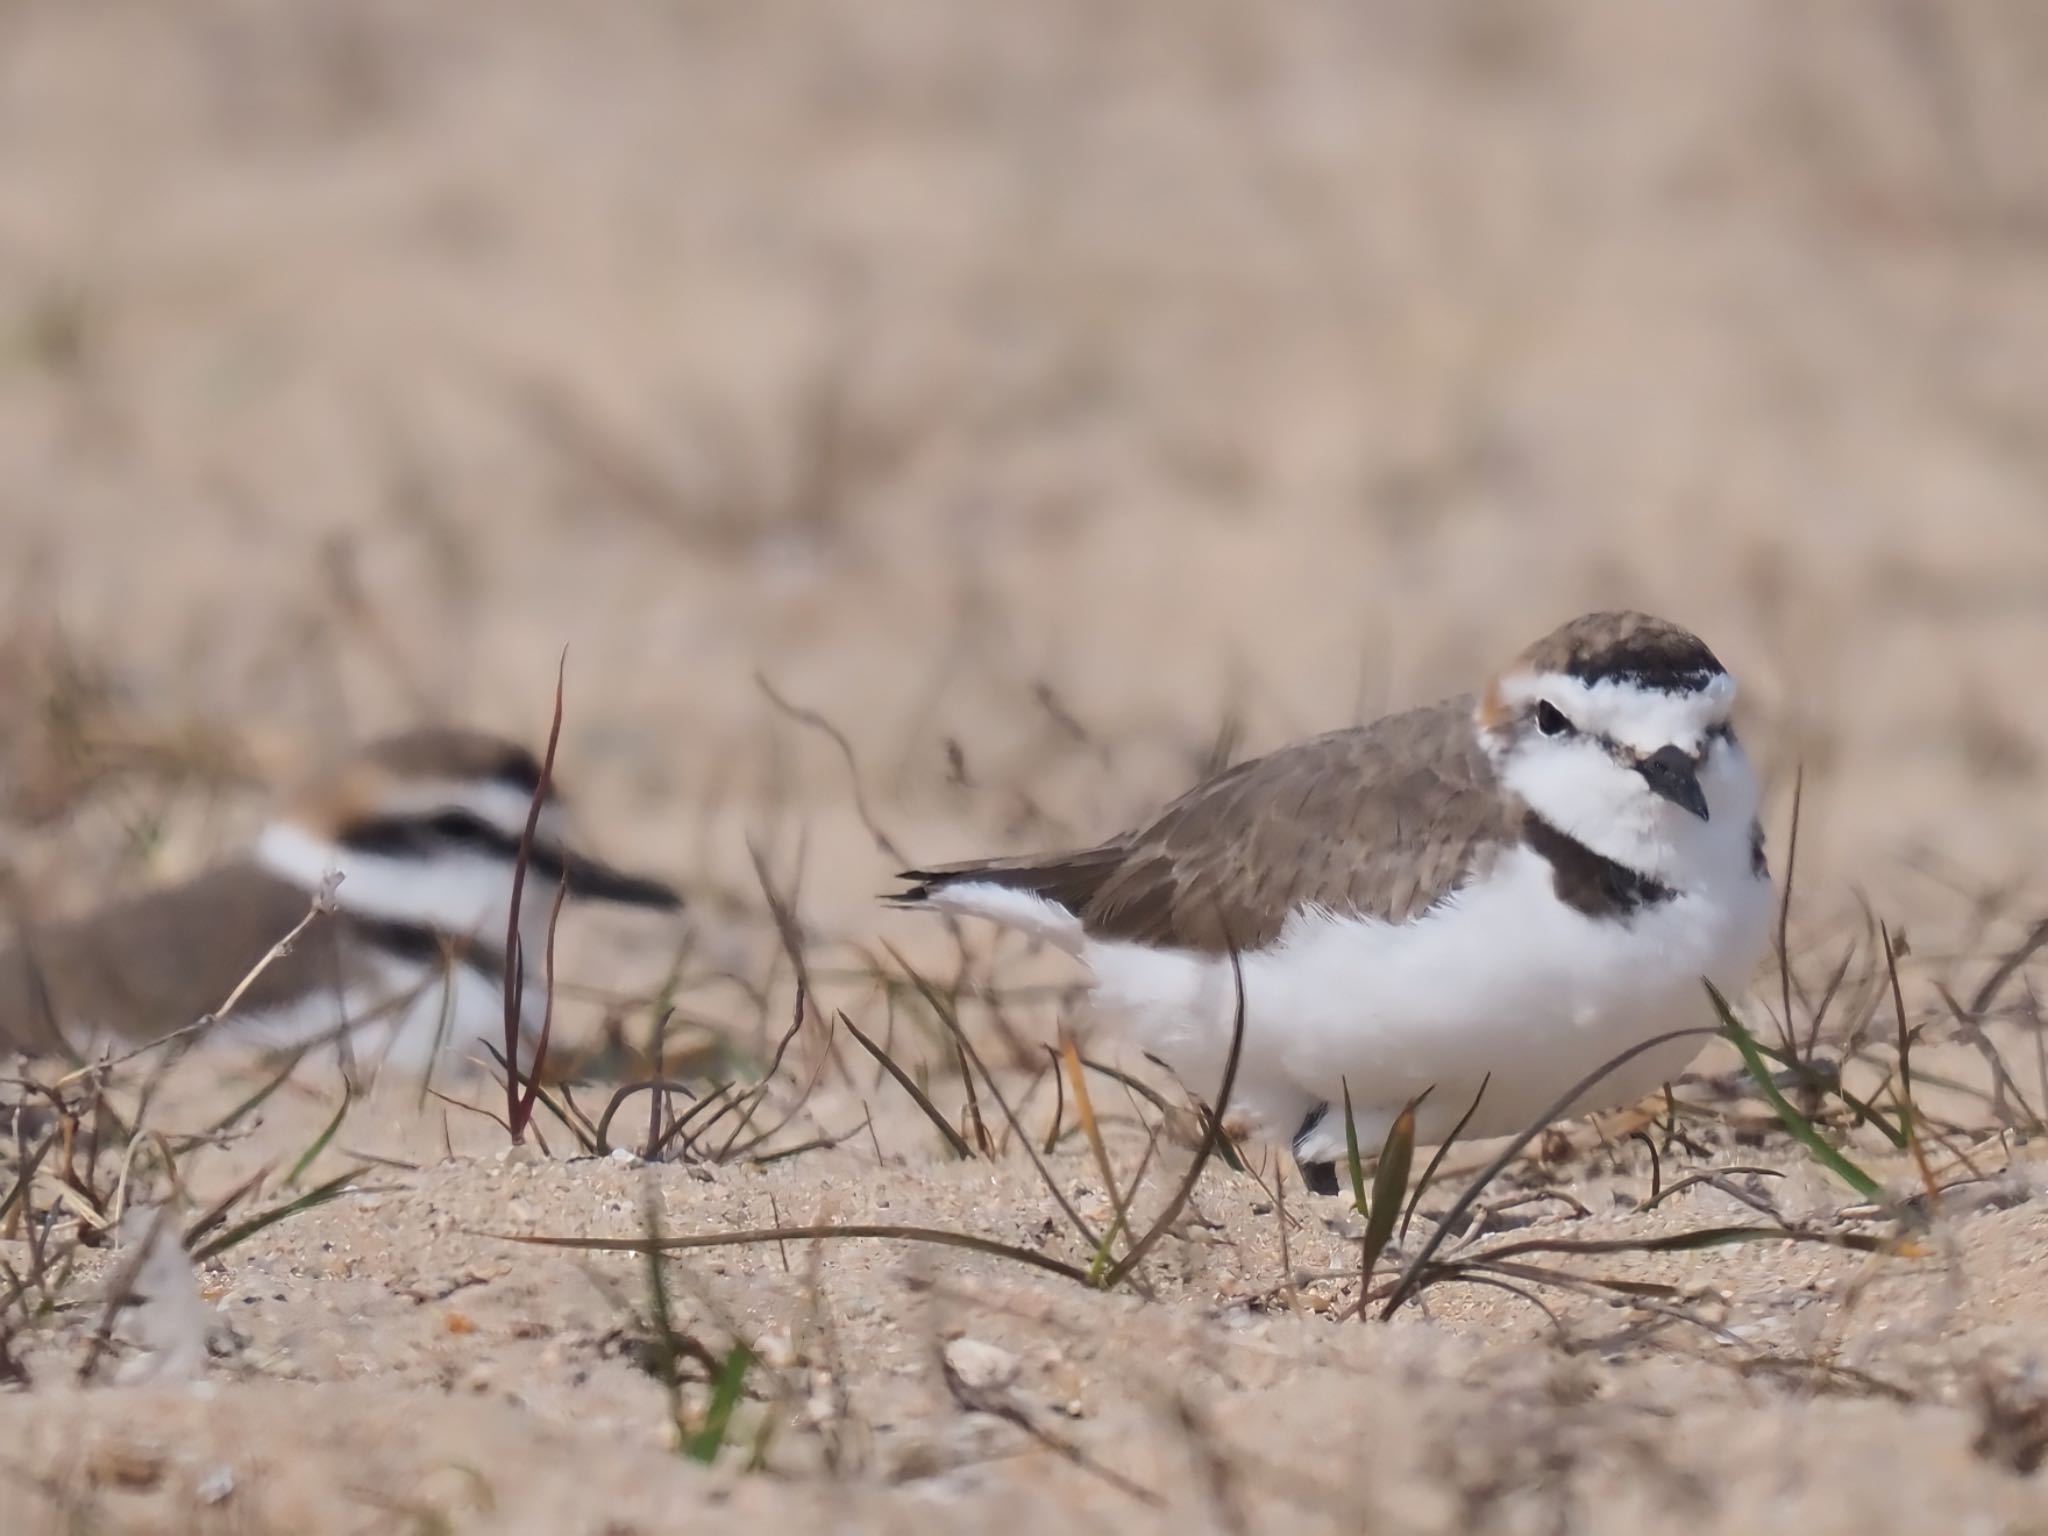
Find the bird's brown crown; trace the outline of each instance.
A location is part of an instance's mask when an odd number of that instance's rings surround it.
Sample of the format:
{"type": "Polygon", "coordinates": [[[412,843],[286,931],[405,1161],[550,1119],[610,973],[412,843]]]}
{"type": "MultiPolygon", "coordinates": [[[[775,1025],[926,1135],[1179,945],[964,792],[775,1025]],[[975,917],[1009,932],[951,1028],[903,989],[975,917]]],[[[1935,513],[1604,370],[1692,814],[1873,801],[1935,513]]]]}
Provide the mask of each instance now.
{"type": "Polygon", "coordinates": [[[1524,649],[1516,659],[1516,670],[1567,675],[1589,685],[1615,679],[1656,691],[1685,691],[1696,688],[1725,670],[1713,652],[1692,632],[1669,621],[1636,611],[1606,611],[1586,614],[1570,620],[1524,649]]]}

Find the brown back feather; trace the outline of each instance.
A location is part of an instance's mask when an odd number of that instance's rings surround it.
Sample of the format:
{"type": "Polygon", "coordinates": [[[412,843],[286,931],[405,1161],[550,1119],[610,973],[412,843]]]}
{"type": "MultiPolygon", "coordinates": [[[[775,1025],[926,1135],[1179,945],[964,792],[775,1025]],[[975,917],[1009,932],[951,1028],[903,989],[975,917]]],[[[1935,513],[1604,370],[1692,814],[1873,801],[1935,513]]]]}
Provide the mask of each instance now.
{"type": "MultiPolygon", "coordinates": [[[[137,1044],[181,1029],[219,1006],[246,974],[307,914],[311,900],[303,890],[248,863],[221,866],[180,885],[141,894],[86,917],[41,927],[30,925],[0,955],[0,1049],[43,1053],[60,1048],[50,1028],[52,1017],[72,1033],[96,1026],[137,1044]]],[[[237,1008],[252,1015],[312,988],[335,990],[354,976],[364,957],[345,938],[345,926],[324,915],[254,983],[237,1008]]]]}
{"type": "Polygon", "coordinates": [[[1516,808],[1503,801],[1491,764],[1474,738],[1474,700],[1468,696],[1390,716],[1364,727],[1325,735],[1230,769],[1182,796],[1148,827],[1091,849],[1055,856],[960,865],[912,874],[923,883],[904,898],[918,901],[942,885],[970,878],[1032,891],[1075,911],[1089,935],[1217,952],[1272,943],[1291,912],[1310,905],[1397,922],[1413,918],[1451,893],[1514,835],[1516,808]]]}

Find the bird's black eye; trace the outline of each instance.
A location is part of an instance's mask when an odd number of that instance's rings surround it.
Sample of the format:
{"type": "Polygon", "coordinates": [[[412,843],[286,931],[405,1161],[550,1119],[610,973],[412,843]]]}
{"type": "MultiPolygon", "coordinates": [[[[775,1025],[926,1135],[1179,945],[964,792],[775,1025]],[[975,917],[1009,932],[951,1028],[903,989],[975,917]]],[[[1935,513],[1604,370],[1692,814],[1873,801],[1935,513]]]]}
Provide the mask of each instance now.
{"type": "Polygon", "coordinates": [[[1536,721],[1539,731],[1547,737],[1560,737],[1571,733],[1572,726],[1562,712],[1546,700],[1538,703],[1536,714],[1536,721]]]}

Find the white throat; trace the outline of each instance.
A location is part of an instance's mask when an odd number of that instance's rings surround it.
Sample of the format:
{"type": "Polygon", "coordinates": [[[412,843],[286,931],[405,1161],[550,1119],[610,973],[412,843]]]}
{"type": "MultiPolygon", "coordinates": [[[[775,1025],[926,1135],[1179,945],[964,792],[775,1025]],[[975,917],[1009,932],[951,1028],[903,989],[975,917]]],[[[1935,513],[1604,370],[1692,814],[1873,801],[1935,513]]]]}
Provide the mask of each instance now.
{"type": "Polygon", "coordinates": [[[1698,776],[1710,813],[1705,821],[1653,792],[1635,771],[1617,762],[1595,742],[1533,743],[1509,755],[1502,766],[1502,782],[1546,822],[1592,851],[1675,889],[1687,889],[1703,874],[1738,865],[1751,859],[1752,825],[1759,809],[1760,791],[1742,748],[1730,740],[1715,741],[1698,776]]]}
{"type": "Polygon", "coordinates": [[[1570,722],[1569,733],[1550,737],[1531,725],[1505,738],[1480,730],[1504,786],[1560,832],[1628,869],[1678,889],[1747,864],[1751,857],[1752,827],[1760,806],[1760,789],[1744,751],[1725,726],[1736,685],[1724,674],[1693,690],[1656,690],[1610,680],[1591,685],[1561,674],[1525,674],[1502,679],[1500,701],[1518,714],[1545,700],[1570,722]],[[1698,780],[1709,814],[1703,819],[1655,791],[1629,759],[1672,746],[1699,761],[1698,780]]]}

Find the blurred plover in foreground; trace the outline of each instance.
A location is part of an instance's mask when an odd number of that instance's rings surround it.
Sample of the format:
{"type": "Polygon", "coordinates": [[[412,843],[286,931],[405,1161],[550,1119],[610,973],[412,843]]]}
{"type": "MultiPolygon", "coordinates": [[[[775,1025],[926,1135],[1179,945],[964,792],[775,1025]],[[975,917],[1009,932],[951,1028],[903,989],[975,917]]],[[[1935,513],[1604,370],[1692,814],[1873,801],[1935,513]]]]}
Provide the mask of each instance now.
{"type": "MultiPolygon", "coordinates": [[[[1418,1141],[1440,1141],[1477,1099],[1468,1136],[1517,1133],[1576,1082],[1635,1045],[1712,1018],[1701,977],[1730,993],[1745,985],[1767,942],[1772,902],[1755,775],[1729,724],[1736,683],[1704,643],[1681,627],[1640,613],[1583,615],[1528,647],[1476,695],[1459,696],[1285,748],[1222,773],[1184,795],[1148,826],[1074,853],[980,861],[909,872],[897,903],[979,916],[1039,937],[1079,957],[1093,974],[1096,1004],[1197,1093],[1217,1092],[1234,1035],[1236,949],[1245,1000],[1242,1054],[1228,1112],[1269,1140],[1290,1142],[1311,1186],[1331,1193],[1347,1140],[1341,1103],[1347,1086],[1361,1149],[1377,1149],[1405,1103],[1430,1089],[1416,1121],[1418,1141]]],[[[1602,1079],[1568,1113],[1628,1105],[1670,1080],[1701,1050],[1701,1035],[1647,1049],[1602,1079]]]]}
{"type": "MultiPolygon", "coordinates": [[[[504,1045],[503,967],[516,855],[542,768],[527,749],[492,735],[434,727],[377,739],[293,798],[247,853],[187,880],[48,927],[26,926],[0,955],[0,1050],[39,1053],[130,1049],[189,1027],[220,1006],[269,951],[305,919],[332,871],[342,875],[327,910],[261,972],[218,1027],[234,1040],[281,1051],[346,1042],[355,1059],[416,1072],[484,1057],[481,1041],[504,1045]]],[[[520,1017],[528,1046],[543,1017],[545,932],[558,886],[570,895],[673,911],[682,903],[661,880],[623,872],[566,846],[559,801],[551,784],[535,832],[519,914],[525,965],[520,1017]]]]}

